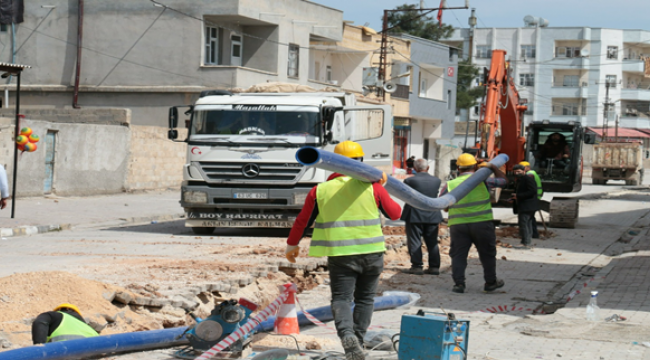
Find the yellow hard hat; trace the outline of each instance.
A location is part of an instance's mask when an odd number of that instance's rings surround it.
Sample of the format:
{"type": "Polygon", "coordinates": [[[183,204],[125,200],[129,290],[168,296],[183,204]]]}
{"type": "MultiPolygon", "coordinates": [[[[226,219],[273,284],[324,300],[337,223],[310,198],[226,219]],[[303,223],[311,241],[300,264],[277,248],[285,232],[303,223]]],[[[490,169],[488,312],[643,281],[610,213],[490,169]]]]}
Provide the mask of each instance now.
{"type": "Polygon", "coordinates": [[[334,150],[334,153],[351,158],[363,157],[364,153],[362,147],[358,143],[351,141],[344,141],[338,144],[337,144],[334,150]]]}
{"type": "Polygon", "coordinates": [[[83,317],[78,307],[72,304],[68,303],[63,303],[59,305],[52,311],[58,311],[65,308],[73,310],[83,317]]]}
{"type": "Polygon", "coordinates": [[[477,161],[474,156],[468,153],[463,153],[458,157],[457,162],[457,166],[464,167],[468,167],[477,164],[477,161]]]}
{"type": "Polygon", "coordinates": [[[522,161],[518,164],[523,166],[525,167],[529,167],[530,165],[530,163],[526,161],[522,161]]]}

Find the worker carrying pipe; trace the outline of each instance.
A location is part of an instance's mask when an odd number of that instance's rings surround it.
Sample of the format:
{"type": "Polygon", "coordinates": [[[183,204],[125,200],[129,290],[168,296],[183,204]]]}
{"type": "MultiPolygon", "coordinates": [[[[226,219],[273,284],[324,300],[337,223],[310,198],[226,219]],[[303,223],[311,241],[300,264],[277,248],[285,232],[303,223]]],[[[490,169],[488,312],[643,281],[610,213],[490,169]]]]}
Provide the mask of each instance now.
{"type": "MultiPolygon", "coordinates": [[[[380,276],[383,270],[385,246],[379,211],[392,220],[398,220],[401,214],[401,208],[389,195],[382,185],[386,184],[388,177],[382,172],[372,183],[334,172],[325,183],[316,186],[309,192],[302,210],[297,217],[287,241],[286,258],[293,263],[300,250],[298,243],[314,222],[314,228],[308,256],[320,257],[327,256],[330,275],[330,286],[332,295],[331,306],[337,332],[343,346],[347,360],[364,360],[363,340],[371,320],[374,307],[374,297],[380,276]],[[354,301],[355,306],[352,312],[350,304],[354,301]]],[[[345,141],[338,144],[334,150],[338,157],[348,160],[357,167],[363,165],[364,152],[360,144],[350,141],[345,141]]]]}
{"type": "Polygon", "coordinates": [[[448,220],[450,239],[450,250],[452,277],[454,284],[452,291],[456,293],[464,293],[466,288],[465,273],[469,251],[472,245],[476,246],[483,269],[485,284],[483,288],[484,292],[492,292],[504,286],[504,281],[496,277],[496,236],[489,190],[496,188],[504,188],[507,184],[506,175],[496,165],[489,163],[483,163],[479,165],[473,155],[466,153],[460,155],[457,160],[459,175],[456,179],[450,180],[441,192],[443,196],[448,191],[452,191],[461,186],[475,176],[474,173],[481,167],[489,168],[494,173],[496,177],[486,179],[473,188],[455,204],[450,207],[448,220]]]}

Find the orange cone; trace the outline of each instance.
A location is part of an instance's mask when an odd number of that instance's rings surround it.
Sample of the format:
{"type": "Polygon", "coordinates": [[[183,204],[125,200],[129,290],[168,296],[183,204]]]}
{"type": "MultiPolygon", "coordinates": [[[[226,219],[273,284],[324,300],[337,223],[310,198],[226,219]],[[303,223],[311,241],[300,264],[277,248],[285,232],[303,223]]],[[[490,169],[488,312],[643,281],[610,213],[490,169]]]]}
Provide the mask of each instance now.
{"type": "MultiPolygon", "coordinates": [[[[295,303],[295,296],[296,294],[295,287],[286,287],[286,289],[289,293],[286,301],[279,308],[275,323],[274,325],[276,333],[284,335],[296,334],[300,334],[295,303]]],[[[283,285],[281,288],[285,288],[283,285]]]]}

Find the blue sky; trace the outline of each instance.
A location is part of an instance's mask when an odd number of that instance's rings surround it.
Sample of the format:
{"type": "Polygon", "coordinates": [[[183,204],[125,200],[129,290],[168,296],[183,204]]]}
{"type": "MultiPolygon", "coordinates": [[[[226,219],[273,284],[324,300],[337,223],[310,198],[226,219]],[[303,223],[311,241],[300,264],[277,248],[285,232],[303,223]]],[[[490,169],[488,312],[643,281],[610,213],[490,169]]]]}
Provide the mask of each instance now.
{"type": "MultiPolygon", "coordinates": [[[[650,30],[650,0],[620,0],[616,1],[608,0],[470,0],[470,7],[476,8],[476,14],[479,19],[477,27],[524,27],[523,19],[527,14],[545,18],[549,20],[549,26],[564,27],[584,26],[623,29],[635,29],[650,30]]],[[[406,3],[419,5],[420,0],[309,0],[344,11],[344,20],[353,20],[358,26],[368,22],[373,29],[380,30],[383,13],[383,9],[392,9],[399,5],[406,3]]],[[[470,14],[470,10],[450,10],[443,13],[443,22],[456,27],[468,27],[467,21],[470,14]]],[[[449,7],[464,7],[464,0],[447,0],[449,7]]],[[[425,6],[435,8],[440,4],[440,0],[425,0],[425,6]]]]}

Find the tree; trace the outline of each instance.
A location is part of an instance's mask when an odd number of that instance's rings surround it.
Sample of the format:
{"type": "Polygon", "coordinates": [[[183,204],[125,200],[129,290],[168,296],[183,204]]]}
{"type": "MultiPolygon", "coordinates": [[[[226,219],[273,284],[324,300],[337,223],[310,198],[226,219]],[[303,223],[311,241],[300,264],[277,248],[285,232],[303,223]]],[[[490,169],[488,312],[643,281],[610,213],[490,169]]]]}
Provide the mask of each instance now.
{"type": "Polygon", "coordinates": [[[482,86],[478,87],[472,87],[472,83],[479,73],[479,68],[470,63],[469,59],[459,61],[458,66],[457,88],[456,109],[468,109],[477,105],[477,100],[486,92],[482,86]]]}
{"type": "Polygon", "coordinates": [[[406,10],[397,12],[389,12],[387,17],[388,23],[388,28],[393,28],[388,32],[395,33],[405,33],[422,38],[436,41],[448,38],[452,35],[454,30],[453,26],[444,24],[440,27],[438,22],[431,16],[419,16],[423,14],[419,7],[415,5],[404,4],[394,8],[397,10],[406,10]]]}

